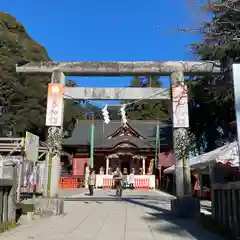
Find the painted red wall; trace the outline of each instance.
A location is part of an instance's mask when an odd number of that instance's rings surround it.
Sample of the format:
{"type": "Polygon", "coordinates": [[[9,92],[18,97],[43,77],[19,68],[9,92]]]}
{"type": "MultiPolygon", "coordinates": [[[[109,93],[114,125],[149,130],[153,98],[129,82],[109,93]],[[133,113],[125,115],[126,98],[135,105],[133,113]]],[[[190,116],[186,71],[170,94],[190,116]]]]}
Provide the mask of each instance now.
{"type": "Polygon", "coordinates": [[[80,176],[84,175],[85,168],[86,164],[89,164],[89,158],[73,158],[72,161],[72,175],[76,176],[80,176]]]}

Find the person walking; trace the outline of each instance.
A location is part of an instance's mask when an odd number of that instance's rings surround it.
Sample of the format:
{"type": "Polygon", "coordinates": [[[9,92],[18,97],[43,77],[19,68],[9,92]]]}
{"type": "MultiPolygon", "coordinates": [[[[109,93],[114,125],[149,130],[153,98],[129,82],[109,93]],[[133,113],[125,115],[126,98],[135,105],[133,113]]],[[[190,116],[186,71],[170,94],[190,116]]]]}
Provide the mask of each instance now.
{"type": "Polygon", "coordinates": [[[117,167],[116,170],[113,175],[115,185],[116,189],[116,196],[122,197],[120,196],[122,196],[123,180],[123,176],[121,172],[119,167],[117,167]]]}
{"type": "Polygon", "coordinates": [[[96,170],[92,169],[91,168],[90,173],[88,180],[89,192],[90,196],[93,196],[94,191],[94,187],[96,184],[96,176],[95,171],[96,170]]]}

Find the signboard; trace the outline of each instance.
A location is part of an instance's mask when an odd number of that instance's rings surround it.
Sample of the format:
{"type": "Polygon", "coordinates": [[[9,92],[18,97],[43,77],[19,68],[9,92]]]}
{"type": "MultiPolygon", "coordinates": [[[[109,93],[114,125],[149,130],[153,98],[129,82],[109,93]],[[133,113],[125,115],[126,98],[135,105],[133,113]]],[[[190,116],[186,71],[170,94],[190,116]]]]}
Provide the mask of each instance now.
{"type": "Polygon", "coordinates": [[[189,127],[189,123],[188,104],[188,90],[186,85],[184,84],[178,84],[180,85],[172,86],[172,95],[173,115],[173,127],[176,128],[187,128],[189,127]]]}
{"type": "Polygon", "coordinates": [[[39,137],[29,132],[26,132],[25,141],[25,155],[27,160],[32,161],[37,161],[38,159],[38,155],[39,141],[39,137]]]}
{"type": "Polygon", "coordinates": [[[50,83],[48,86],[47,108],[46,119],[46,126],[56,126],[60,127],[62,125],[63,119],[63,85],[58,83],[50,83]]]}

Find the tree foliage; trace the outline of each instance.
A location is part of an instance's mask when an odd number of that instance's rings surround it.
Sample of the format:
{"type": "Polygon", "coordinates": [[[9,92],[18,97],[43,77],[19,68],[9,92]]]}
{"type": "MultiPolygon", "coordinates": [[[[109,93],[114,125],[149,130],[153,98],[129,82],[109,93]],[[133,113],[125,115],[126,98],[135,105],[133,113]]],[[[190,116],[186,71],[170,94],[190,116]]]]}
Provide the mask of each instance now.
{"type": "MultiPolygon", "coordinates": [[[[47,89],[47,85],[50,81],[50,77],[37,75],[16,74],[15,64],[20,60],[33,61],[49,61],[51,60],[47,53],[45,48],[33,40],[26,31],[23,25],[16,20],[13,16],[0,12],[0,97],[0,104],[2,112],[0,117],[1,127],[1,135],[4,136],[9,135],[9,131],[15,136],[23,136],[26,130],[27,130],[38,135],[44,140],[46,131],[45,125],[47,89]]],[[[65,100],[65,107],[64,124],[65,130],[70,131],[73,125],[74,119],[79,118],[85,118],[85,113],[89,110],[90,106],[85,107],[82,102],[70,100],[65,100]]],[[[70,81],[66,84],[73,85],[77,84],[73,81],[70,81]]]]}
{"type": "MultiPolygon", "coordinates": [[[[126,110],[128,119],[143,120],[159,120],[161,121],[168,120],[170,116],[169,113],[169,101],[167,100],[154,100],[149,99],[145,100],[141,100],[129,105],[126,110]]],[[[130,87],[145,87],[160,88],[162,87],[162,83],[159,78],[160,77],[134,77],[132,80],[130,87]]],[[[127,102],[130,103],[132,102],[127,102]]]]}
{"type": "Polygon", "coordinates": [[[204,6],[205,10],[212,14],[212,19],[203,23],[203,24],[198,30],[203,36],[203,42],[191,44],[191,48],[200,60],[219,60],[222,71],[220,75],[216,76],[209,76],[193,78],[189,81],[190,89],[190,100],[189,104],[190,114],[190,130],[195,134],[197,145],[199,152],[210,151],[223,144],[224,142],[232,140],[232,130],[230,123],[235,120],[235,110],[233,84],[232,73],[231,66],[233,62],[238,62],[240,54],[239,36],[240,28],[239,20],[240,6],[240,1],[224,1],[221,3],[212,3],[204,6]]]}
{"type": "Polygon", "coordinates": [[[0,104],[2,107],[1,123],[2,121],[2,135],[10,130],[14,130],[13,134],[22,135],[26,128],[43,137],[44,133],[45,113],[47,86],[49,79],[48,77],[28,76],[16,73],[15,66],[18,60],[23,59],[37,61],[43,61],[50,60],[44,47],[41,46],[29,37],[22,24],[21,24],[13,17],[0,11],[0,64],[1,68],[0,75],[0,104]]]}

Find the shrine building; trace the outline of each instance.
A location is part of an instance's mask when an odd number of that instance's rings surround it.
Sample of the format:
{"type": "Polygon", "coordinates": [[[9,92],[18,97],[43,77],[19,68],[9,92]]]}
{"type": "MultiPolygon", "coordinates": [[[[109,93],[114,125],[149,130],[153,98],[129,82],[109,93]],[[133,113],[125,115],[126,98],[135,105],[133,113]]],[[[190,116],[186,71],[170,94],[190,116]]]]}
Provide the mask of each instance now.
{"type": "MultiPolygon", "coordinates": [[[[154,170],[154,162],[156,150],[156,139],[157,125],[159,124],[160,132],[159,130],[158,157],[159,159],[158,164],[164,169],[174,164],[172,153],[172,125],[168,122],[147,121],[139,120],[129,120],[126,125],[122,125],[121,121],[112,121],[108,124],[106,124],[102,121],[94,121],[95,126],[94,137],[94,168],[99,175],[100,171],[100,168],[104,175],[111,175],[112,171],[117,167],[121,167],[122,172],[124,168],[128,170],[128,174],[134,169],[137,175],[153,174],[154,170]]],[[[71,137],[65,140],[63,145],[64,151],[65,151],[72,155],[72,175],[77,176],[83,176],[86,165],[90,165],[90,138],[92,121],[88,120],[80,120],[77,121],[71,137]]]]}

